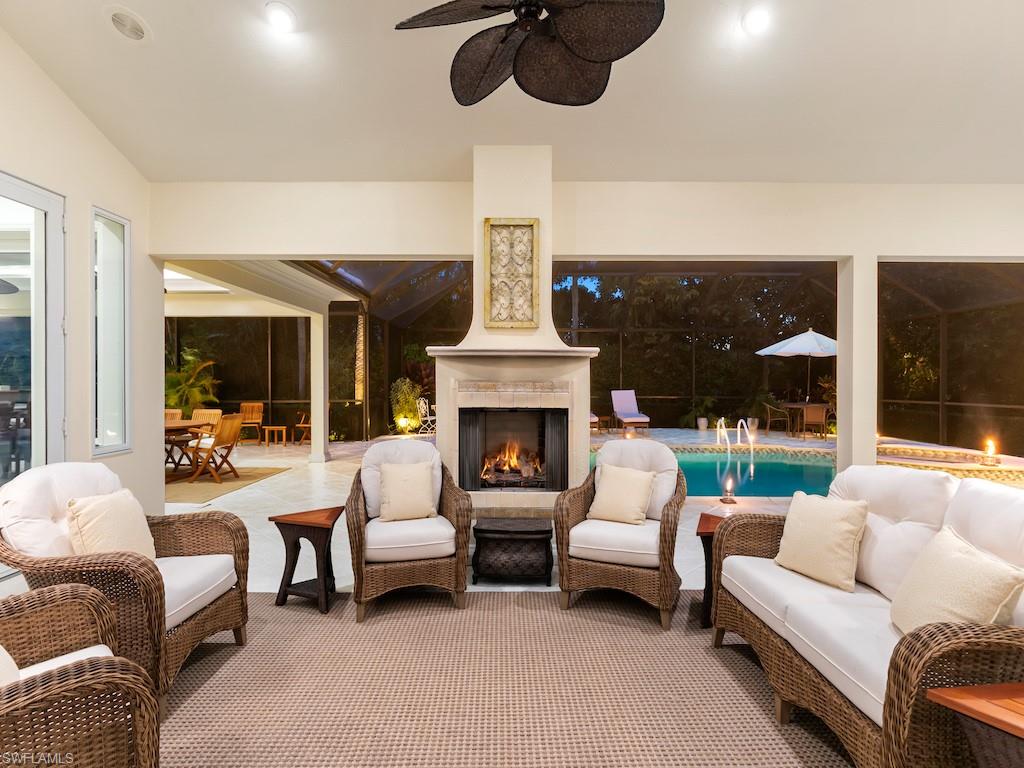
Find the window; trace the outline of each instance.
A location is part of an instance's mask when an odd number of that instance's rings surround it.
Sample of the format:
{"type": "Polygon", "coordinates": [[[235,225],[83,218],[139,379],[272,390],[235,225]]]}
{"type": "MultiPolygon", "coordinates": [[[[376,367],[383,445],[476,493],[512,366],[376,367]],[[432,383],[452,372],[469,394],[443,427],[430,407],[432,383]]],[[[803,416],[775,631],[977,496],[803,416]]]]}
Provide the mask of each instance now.
{"type": "Polygon", "coordinates": [[[129,259],[130,223],[110,213],[96,210],[94,214],[93,284],[94,374],[94,455],[106,454],[129,449],[128,410],[127,396],[128,388],[127,373],[129,369],[127,357],[127,295],[126,291],[129,259]]]}

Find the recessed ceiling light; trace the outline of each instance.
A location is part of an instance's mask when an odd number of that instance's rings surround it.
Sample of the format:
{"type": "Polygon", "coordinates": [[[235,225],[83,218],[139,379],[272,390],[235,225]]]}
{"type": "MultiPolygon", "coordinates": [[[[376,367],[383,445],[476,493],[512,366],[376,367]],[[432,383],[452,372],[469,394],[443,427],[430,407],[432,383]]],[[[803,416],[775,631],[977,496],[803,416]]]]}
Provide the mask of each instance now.
{"type": "Polygon", "coordinates": [[[275,30],[287,33],[294,31],[296,24],[296,18],[294,13],[290,7],[284,3],[276,0],[266,3],[266,14],[268,22],[275,30]]]}
{"type": "Polygon", "coordinates": [[[766,7],[762,6],[755,6],[746,12],[742,17],[741,24],[744,31],[751,36],[760,36],[766,33],[771,26],[772,18],[770,13],[766,7]]]}
{"type": "Polygon", "coordinates": [[[111,16],[111,21],[115,29],[125,37],[133,41],[140,41],[144,39],[146,35],[145,29],[140,19],[125,11],[116,11],[111,16]]]}

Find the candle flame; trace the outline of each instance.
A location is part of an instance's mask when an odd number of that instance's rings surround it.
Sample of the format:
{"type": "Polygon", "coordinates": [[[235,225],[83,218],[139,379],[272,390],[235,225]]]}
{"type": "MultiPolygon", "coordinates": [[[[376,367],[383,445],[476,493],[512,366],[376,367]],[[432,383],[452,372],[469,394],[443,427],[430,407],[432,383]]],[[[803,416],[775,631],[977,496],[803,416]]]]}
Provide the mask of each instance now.
{"type": "Polygon", "coordinates": [[[992,438],[988,438],[985,442],[985,449],[986,455],[990,456],[994,456],[996,453],[996,443],[992,438]]]}

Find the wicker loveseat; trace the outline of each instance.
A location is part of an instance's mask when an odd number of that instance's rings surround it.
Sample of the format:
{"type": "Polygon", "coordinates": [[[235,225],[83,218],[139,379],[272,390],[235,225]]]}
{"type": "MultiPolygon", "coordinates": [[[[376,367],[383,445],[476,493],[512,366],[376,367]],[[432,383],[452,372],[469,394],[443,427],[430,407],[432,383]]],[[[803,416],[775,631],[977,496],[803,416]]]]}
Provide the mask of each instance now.
{"type": "Polygon", "coordinates": [[[830,496],[869,501],[868,525],[860,549],[855,592],[844,592],[783,569],[771,559],[778,553],[785,517],[765,514],[738,514],[724,521],[715,533],[713,562],[715,647],[721,646],[726,630],[738,634],[756,650],[776,697],[776,718],[786,724],[794,705],[818,716],[836,733],[859,768],[960,768],[977,764],[954,714],[926,699],[927,688],[1024,680],[1024,606],[1018,606],[1011,626],[932,623],[903,636],[890,620],[890,599],[918,553],[943,526],[949,526],[974,545],[1015,565],[1024,565],[1024,491],[980,480],[959,481],[944,473],[891,467],[853,467],[836,476],[830,496]]]}
{"type": "Polygon", "coordinates": [[[673,453],[666,445],[650,440],[613,440],[604,444],[598,454],[596,467],[581,486],[562,492],[555,502],[554,515],[562,609],[569,609],[574,592],[601,588],[621,590],[632,594],[659,610],[662,627],[669,630],[678,599],[681,580],[673,565],[680,512],[686,495],[686,482],[673,453]],[[587,520],[587,514],[594,501],[601,467],[604,463],[657,473],[645,525],[640,526],[602,520],[587,520]]]}
{"type": "Polygon", "coordinates": [[[114,492],[120,488],[120,479],[105,466],[97,463],[63,463],[32,468],[0,489],[0,562],[21,571],[32,589],[54,584],[83,583],[97,588],[115,605],[119,653],[142,667],[152,679],[157,694],[163,699],[183,662],[198,644],[217,631],[233,630],[237,644],[244,645],[247,617],[248,534],[244,525],[236,516],[218,511],[147,517],[157,556],[155,561],[130,551],[79,555],[71,554],[65,517],[68,499],[114,492]]]}
{"type": "Polygon", "coordinates": [[[418,440],[383,441],[368,448],[353,483],[345,510],[354,575],[353,598],[356,605],[356,622],[364,621],[366,607],[374,598],[396,589],[415,586],[431,586],[450,591],[458,608],[464,608],[469,535],[472,519],[472,504],[469,494],[458,487],[433,444],[418,440]],[[385,464],[407,464],[429,462],[433,465],[433,493],[438,516],[424,519],[383,522],[379,519],[381,500],[381,467],[385,464]]]}
{"type": "Polygon", "coordinates": [[[47,587],[0,601],[0,642],[20,668],[20,679],[0,687],[0,761],[24,759],[26,765],[43,756],[85,768],[150,768],[158,764],[158,708],[148,676],[136,663],[113,655],[117,650],[115,610],[100,592],[83,584],[47,587]]]}

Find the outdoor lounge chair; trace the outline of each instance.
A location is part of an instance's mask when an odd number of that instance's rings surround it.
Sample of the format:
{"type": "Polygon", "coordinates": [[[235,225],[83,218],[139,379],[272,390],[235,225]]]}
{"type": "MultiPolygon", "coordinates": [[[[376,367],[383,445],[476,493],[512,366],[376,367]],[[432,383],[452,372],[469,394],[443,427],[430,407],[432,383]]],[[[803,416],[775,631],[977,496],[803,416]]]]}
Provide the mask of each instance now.
{"type": "Polygon", "coordinates": [[[630,426],[636,429],[650,429],[650,418],[639,411],[635,390],[612,390],[611,395],[614,415],[623,430],[630,426]]]}
{"type": "Polygon", "coordinates": [[[21,571],[31,589],[55,584],[82,583],[97,587],[113,604],[117,615],[118,653],[141,666],[148,673],[159,697],[165,696],[185,659],[208,635],[232,629],[237,645],[245,645],[247,616],[248,533],[243,521],[230,513],[210,511],[146,517],[156,550],[156,561],[133,552],[110,552],[76,555],[70,547],[65,520],[69,499],[113,493],[122,488],[119,478],[102,463],[58,463],[32,468],[0,488],[0,562],[21,571]]]}
{"type": "Polygon", "coordinates": [[[361,468],[356,474],[346,506],[346,515],[354,578],[353,599],[356,604],[356,621],[364,621],[366,604],[379,596],[396,589],[412,586],[433,586],[451,592],[457,608],[464,608],[472,505],[469,494],[457,486],[432,443],[418,440],[396,440],[374,444],[365,452],[361,468]],[[412,464],[424,462],[432,463],[433,490],[437,516],[423,519],[383,522],[379,519],[381,504],[381,469],[384,464],[412,464]]]}
{"type": "Polygon", "coordinates": [[[205,473],[210,474],[217,483],[222,483],[221,473],[226,469],[238,479],[239,475],[229,459],[231,453],[238,442],[243,421],[243,414],[231,414],[222,417],[212,435],[200,437],[190,442],[189,447],[191,464],[194,468],[193,474],[189,477],[189,483],[193,482],[205,473]]]}
{"type": "Polygon", "coordinates": [[[573,592],[602,588],[628,592],[659,609],[662,627],[669,630],[679,594],[680,578],[674,566],[675,545],[680,513],[686,495],[686,483],[674,453],[666,445],[650,440],[612,440],[604,444],[597,456],[597,465],[582,486],[562,492],[555,502],[554,515],[562,609],[569,609],[573,592]],[[657,473],[645,524],[641,526],[586,518],[595,497],[602,465],[607,464],[657,473]]]}
{"type": "Polygon", "coordinates": [[[35,756],[73,756],[73,764],[85,768],[151,768],[158,763],[158,707],[150,678],[142,668],[126,658],[117,657],[116,613],[112,604],[97,590],[83,584],[65,584],[38,589],[0,601],[0,642],[17,664],[20,678],[0,687],[0,748],[10,750],[6,754],[16,765],[19,756],[31,765],[35,756]]]}

